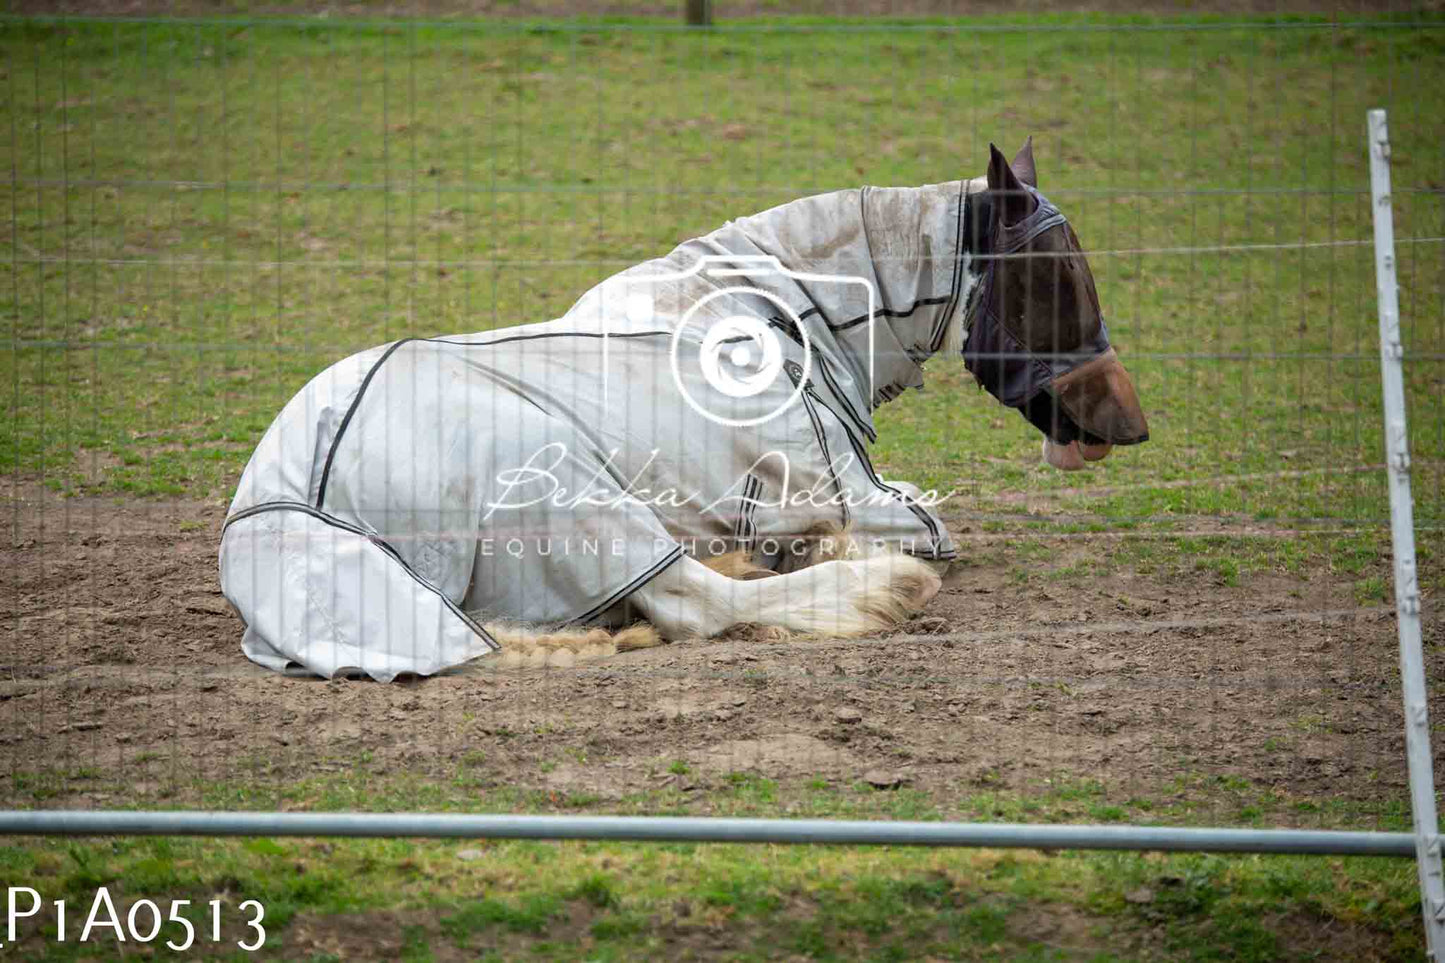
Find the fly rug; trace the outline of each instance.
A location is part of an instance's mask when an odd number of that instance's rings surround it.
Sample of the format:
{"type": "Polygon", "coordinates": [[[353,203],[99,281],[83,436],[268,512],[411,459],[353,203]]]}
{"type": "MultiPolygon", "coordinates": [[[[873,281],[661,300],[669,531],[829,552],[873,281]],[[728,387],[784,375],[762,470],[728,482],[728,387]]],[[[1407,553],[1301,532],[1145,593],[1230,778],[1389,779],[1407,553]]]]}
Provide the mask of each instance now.
{"type": "Polygon", "coordinates": [[[358,671],[379,680],[438,671],[504,648],[535,662],[715,635],[742,624],[783,635],[860,636],[898,624],[931,600],[955,548],[936,511],[938,495],[880,476],[868,459],[875,407],[923,384],[922,364],[935,353],[959,354],[982,387],[1038,428],[1049,464],[1071,470],[1148,436],[1132,383],[1110,344],[1088,265],[1066,217],[1038,191],[1030,142],[1011,163],[993,146],[986,177],[907,189],[862,188],[803,198],[733,222],[598,284],[558,320],[471,335],[396,341],[347,358],[313,378],[272,423],[245,469],[226,522],[220,552],[221,585],[246,624],[242,648],[253,661],[278,670],[298,666],[325,677],[358,671]]]}

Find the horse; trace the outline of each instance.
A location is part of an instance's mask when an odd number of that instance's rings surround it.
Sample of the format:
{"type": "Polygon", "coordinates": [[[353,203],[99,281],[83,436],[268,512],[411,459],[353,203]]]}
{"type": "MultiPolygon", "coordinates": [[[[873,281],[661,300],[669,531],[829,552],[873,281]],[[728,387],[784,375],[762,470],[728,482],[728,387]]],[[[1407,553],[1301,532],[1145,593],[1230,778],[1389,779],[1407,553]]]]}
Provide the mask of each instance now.
{"type": "Polygon", "coordinates": [[[598,283],[558,319],[463,336],[403,339],[353,355],[317,375],[287,404],[260,441],[241,478],[222,532],[221,588],[245,622],[242,651],[260,665],[327,676],[358,671],[384,682],[404,673],[428,675],[500,650],[540,664],[720,634],[745,626],[783,636],[859,637],[898,625],[930,602],[956,549],[936,509],[941,496],[880,475],[868,458],[877,407],[923,385],[923,363],[936,354],[959,355],[982,389],[1018,412],[1042,435],[1042,458],[1057,469],[1076,470],[1149,437],[1137,393],[1110,340],[1086,256],[1065,215],[1039,191],[1031,137],[1011,162],[992,144],[986,176],[911,188],[859,188],[806,197],[742,218],[598,283]]]}

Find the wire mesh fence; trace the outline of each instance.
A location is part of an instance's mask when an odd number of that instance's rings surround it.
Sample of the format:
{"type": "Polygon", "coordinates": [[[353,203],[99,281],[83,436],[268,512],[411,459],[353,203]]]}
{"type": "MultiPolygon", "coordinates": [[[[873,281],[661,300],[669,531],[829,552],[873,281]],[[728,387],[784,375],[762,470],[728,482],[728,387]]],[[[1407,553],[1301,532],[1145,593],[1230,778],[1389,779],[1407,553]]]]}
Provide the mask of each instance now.
{"type": "Polygon", "coordinates": [[[1445,215],[1435,154],[1445,116],[1431,97],[1444,21],[1355,16],[1195,22],[750,22],[688,32],[666,22],[4,19],[6,151],[8,416],[0,434],[8,511],[0,750],[8,808],[167,808],[832,817],[1407,830],[1409,811],[1393,605],[1364,112],[1390,108],[1402,334],[1426,644],[1434,642],[1445,421],[1445,215]],[[754,628],[632,652],[587,651],[539,659],[494,656],[431,678],[385,684],[274,673],[246,662],[238,619],[217,584],[215,554],[236,482],[267,426],[310,378],[345,356],[398,339],[475,334],[560,317],[594,284],[727,222],[801,197],[868,184],[911,187],[983,176],[993,141],[1009,155],[1032,133],[1040,190],[1065,213],[1083,244],[1109,331],[1149,417],[1150,440],[1072,474],[1039,464],[1039,432],[980,390],[955,356],[928,360],[925,387],[878,407],[871,456],[880,473],[934,492],[957,550],[939,594],[920,614],[866,640],[784,638],[754,628]]]}

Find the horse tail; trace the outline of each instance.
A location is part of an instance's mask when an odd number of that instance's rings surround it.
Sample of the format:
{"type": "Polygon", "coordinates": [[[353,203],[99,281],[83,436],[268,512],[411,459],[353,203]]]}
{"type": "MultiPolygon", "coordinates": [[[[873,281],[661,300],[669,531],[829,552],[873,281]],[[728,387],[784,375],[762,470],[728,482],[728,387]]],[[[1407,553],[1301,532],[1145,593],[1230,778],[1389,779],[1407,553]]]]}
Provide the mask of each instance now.
{"type": "Polygon", "coordinates": [[[488,623],[485,628],[489,635],[501,644],[503,650],[496,658],[501,665],[531,667],[569,667],[580,661],[610,656],[622,652],[659,646],[665,643],[653,626],[647,623],[637,623],[614,632],[603,628],[559,628],[547,629],[515,623],[488,623]]]}

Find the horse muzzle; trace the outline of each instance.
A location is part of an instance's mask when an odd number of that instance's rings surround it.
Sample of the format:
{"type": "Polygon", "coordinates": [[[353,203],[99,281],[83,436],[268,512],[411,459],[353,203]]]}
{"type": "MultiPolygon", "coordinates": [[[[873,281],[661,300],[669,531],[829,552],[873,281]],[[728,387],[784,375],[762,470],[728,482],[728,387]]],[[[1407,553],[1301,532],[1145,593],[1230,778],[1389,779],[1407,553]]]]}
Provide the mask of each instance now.
{"type": "Polygon", "coordinates": [[[1102,458],[1111,446],[1139,444],[1148,440],[1148,426],[1131,379],[1112,348],[1077,368],[1055,379],[1049,387],[1062,408],[1084,433],[1080,448],[1087,461],[1102,458]]]}

